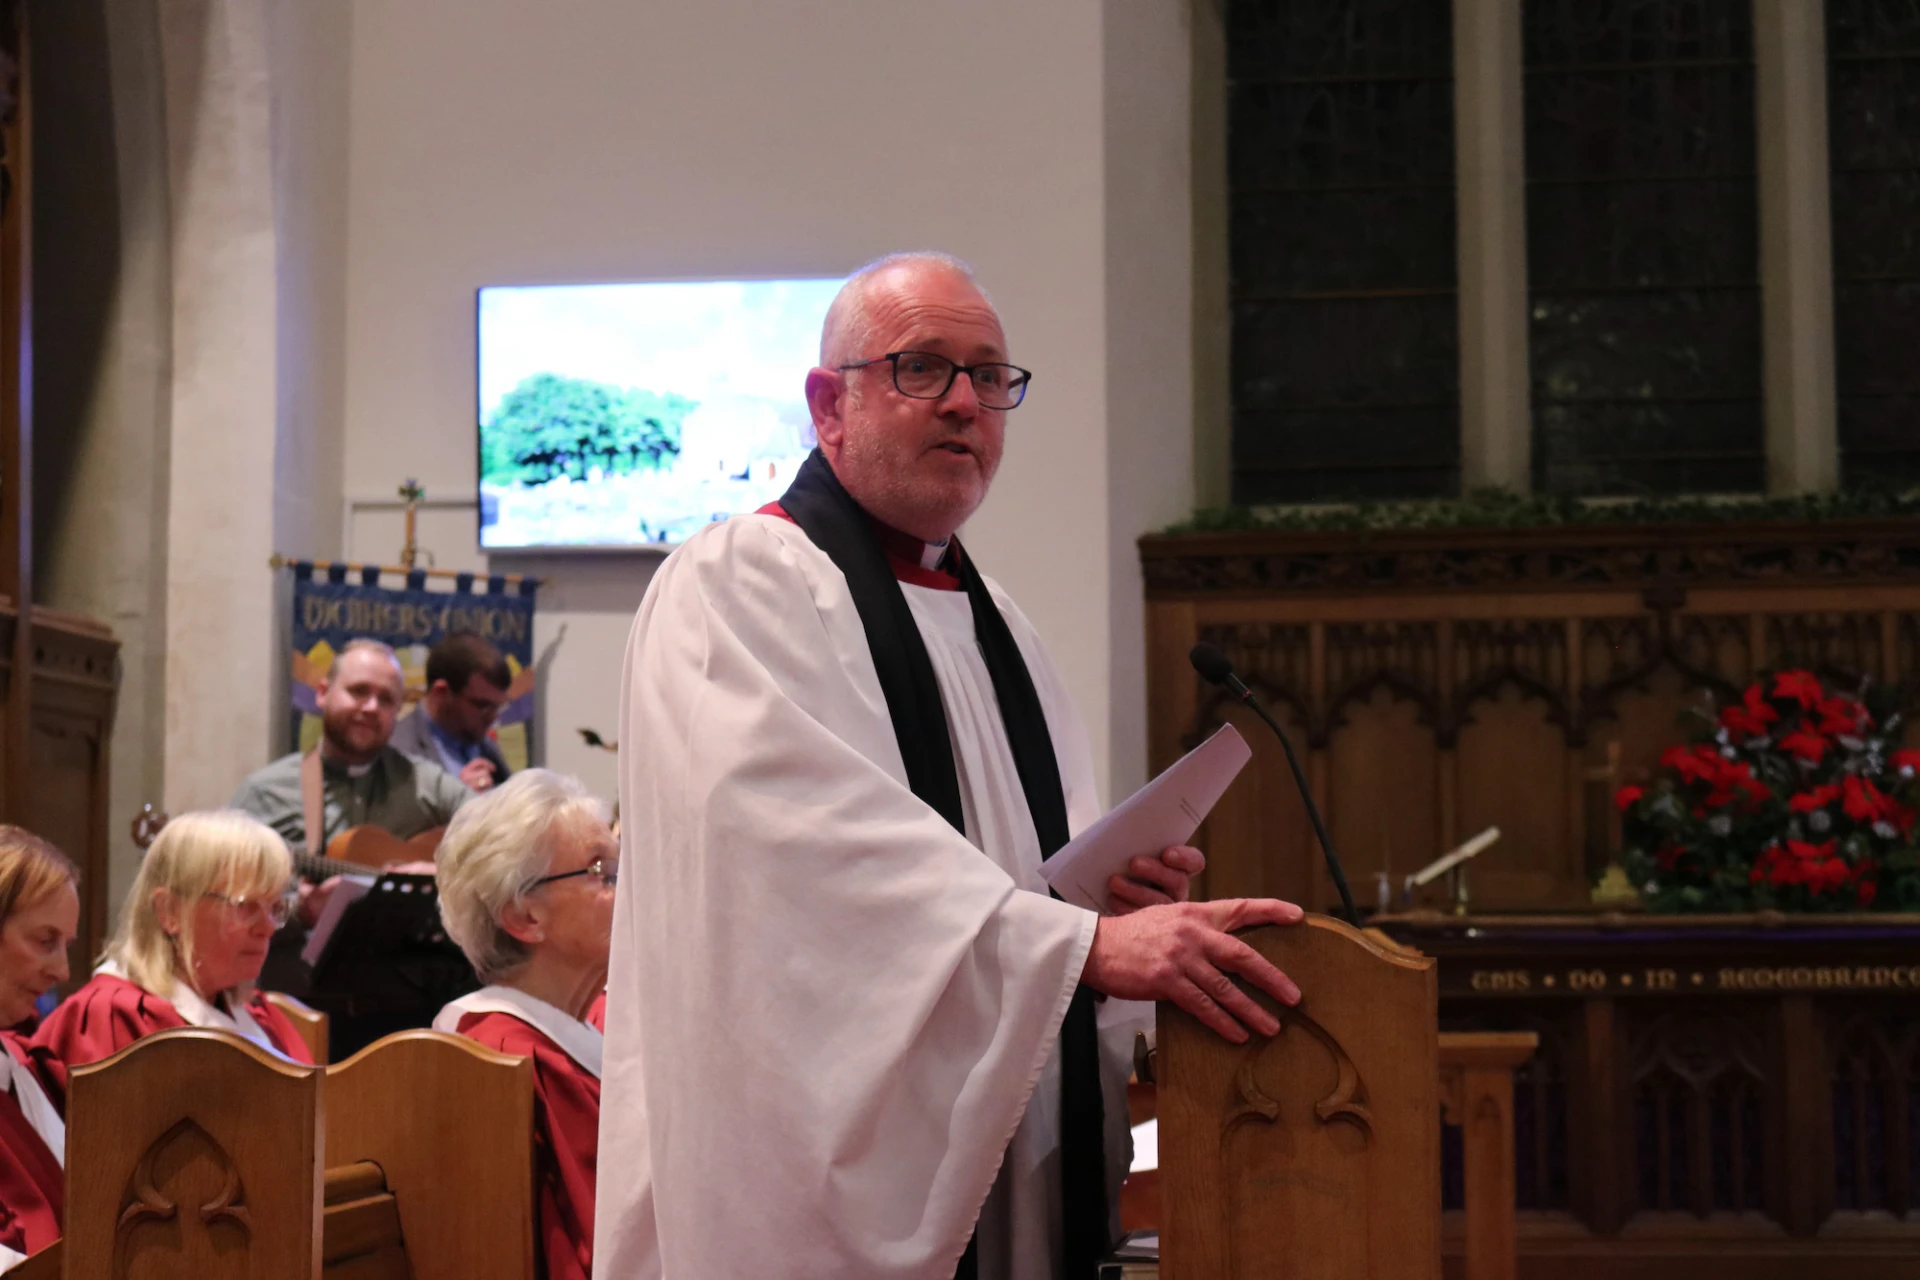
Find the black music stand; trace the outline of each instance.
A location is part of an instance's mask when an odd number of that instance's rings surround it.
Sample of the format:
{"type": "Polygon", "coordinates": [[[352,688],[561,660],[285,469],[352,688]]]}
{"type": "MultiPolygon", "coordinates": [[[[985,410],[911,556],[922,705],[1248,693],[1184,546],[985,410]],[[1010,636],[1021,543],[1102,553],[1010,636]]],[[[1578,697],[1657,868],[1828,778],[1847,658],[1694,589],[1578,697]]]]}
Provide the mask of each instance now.
{"type": "Polygon", "coordinates": [[[384,1035],[403,1029],[428,1027],[446,1002],[475,990],[480,985],[463,953],[445,934],[438,911],[437,887],[433,876],[386,872],[344,909],[313,961],[312,983],[305,1002],[330,1016],[330,1058],[337,1062],[384,1035]]]}

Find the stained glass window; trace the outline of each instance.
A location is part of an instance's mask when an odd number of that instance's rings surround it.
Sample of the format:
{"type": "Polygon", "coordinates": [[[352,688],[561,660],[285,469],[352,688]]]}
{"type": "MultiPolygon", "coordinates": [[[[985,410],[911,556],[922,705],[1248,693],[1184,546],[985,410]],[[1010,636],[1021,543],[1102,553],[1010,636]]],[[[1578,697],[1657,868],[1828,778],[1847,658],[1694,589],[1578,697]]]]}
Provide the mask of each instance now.
{"type": "Polygon", "coordinates": [[[1827,0],[1829,143],[1838,433],[1843,484],[1857,486],[1920,484],[1920,3],[1915,0],[1827,0]]]}
{"type": "Polygon", "coordinates": [[[1234,500],[1242,504],[1449,495],[1458,489],[1459,424],[1451,6],[1440,0],[1228,0],[1227,11],[1234,500]]]}
{"type": "Polygon", "coordinates": [[[1537,491],[1586,494],[1753,491],[1764,485],[1752,0],[1526,0],[1522,10],[1533,479],[1537,491]]]}

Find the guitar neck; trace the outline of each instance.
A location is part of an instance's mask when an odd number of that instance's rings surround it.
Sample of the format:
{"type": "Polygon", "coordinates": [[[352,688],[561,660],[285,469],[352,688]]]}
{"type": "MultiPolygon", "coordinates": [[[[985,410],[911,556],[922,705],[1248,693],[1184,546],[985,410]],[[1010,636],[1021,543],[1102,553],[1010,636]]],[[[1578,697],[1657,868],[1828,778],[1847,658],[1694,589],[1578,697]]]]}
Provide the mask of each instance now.
{"type": "Polygon", "coordinates": [[[378,876],[379,868],[307,853],[302,847],[290,846],[290,852],[296,873],[303,878],[315,881],[321,881],[336,875],[378,876]]]}

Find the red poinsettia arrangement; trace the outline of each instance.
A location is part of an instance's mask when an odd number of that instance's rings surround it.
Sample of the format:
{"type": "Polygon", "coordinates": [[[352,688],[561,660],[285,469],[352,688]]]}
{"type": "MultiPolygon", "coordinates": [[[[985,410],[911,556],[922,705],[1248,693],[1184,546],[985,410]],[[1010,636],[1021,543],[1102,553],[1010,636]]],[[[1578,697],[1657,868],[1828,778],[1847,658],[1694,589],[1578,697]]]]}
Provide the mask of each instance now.
{"type": "Polygon", "coordinates": [[[1614,797],[1624,816],[1623,866],[1651,909],[1685,911],[1920,909],[1920,868],[1915,848],[1920,822],[1920,750],[1902,746],[1903,721],[1891,697],[1836,693],[1806,670],[1788,670],[1765,676],[1744,690],[1738,702],[1706,709],[1697,739],[1663,752],[1658,777],[1647,786],[1623,786],[1614,797]]]}

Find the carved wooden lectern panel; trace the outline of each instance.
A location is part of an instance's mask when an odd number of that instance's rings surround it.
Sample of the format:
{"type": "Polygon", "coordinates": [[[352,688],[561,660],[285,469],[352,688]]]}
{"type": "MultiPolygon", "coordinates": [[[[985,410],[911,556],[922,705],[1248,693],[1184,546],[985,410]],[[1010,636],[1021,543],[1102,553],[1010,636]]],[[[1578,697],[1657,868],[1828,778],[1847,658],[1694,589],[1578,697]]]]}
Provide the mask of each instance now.
{"type": "Polygon", "coordinates": [[[1439,1107],[1436,985],[1433,961],[1324,917],[1311,917],[1299,927],[1256,929],[1241,936],[1299,983],[1304,998],[1296,1009],[1280,1010],[1280,1033],[1233,1046],[1173,1005],[1160,1006],[1157,1065],[1164,1214],[1161,1237],[1161,1274],[1169,1280],[1438,1280],[1440,1273],[1439,1107]]]}

